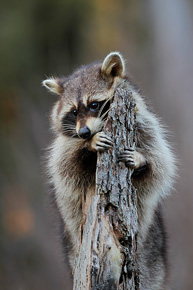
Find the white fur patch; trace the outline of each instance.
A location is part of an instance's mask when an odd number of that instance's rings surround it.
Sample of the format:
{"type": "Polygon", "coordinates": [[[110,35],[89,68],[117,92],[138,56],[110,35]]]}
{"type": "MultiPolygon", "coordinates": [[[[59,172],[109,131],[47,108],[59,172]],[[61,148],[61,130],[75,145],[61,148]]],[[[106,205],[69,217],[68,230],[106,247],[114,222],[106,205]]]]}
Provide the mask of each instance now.
{"type": "Polygon", "coordinates": [[[90,117],[89,117],[86,122],[86,126],[90,129],[91,133],[91,135],[92,135],[102,130],[102,128],[104,124],[104,123],[100,118],[90,117]]]}
{"type": "Polygon", "coordinates": [[[125,67],[124,60],[122,56],[119,52],[111,52],[111,53],[107,55],[103,62],[101,69],[102,73],[106,74],[104,75],[110,76],[113,69],[114,67],[115,71],[115,76],[123,77],[125,74],[125,67]]]}
{"type": "Polygon", "coordinates": [[[48,78],[50,79],[47,79],[42,82],[43,86],[44,86],[50,91],[57,94],[60,94],[60,87],[57,82],[57,80],[53,78],[48,78]]]}

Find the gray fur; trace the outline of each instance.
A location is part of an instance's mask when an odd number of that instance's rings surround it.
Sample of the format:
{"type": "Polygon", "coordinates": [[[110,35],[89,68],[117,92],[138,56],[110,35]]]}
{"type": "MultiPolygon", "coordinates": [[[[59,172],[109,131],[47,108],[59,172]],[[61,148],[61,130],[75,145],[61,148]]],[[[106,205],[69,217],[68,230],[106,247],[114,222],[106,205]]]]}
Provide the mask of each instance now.
{"type": "Polygon", "coordinates": [[[165,234],[161,216],[160,203],[167,194],[172,186],[175,173],[175,159],[166,138],[166,133],[157,117],[148,108],[143,97],[139,94],[129,78],[125,74],[125,67],[123,59],[120,53],[115,52],[108,55],[103,62],[83,67],[76,71],[68,78],[46,80],[43,84],[51,91],[60,95],[59,99],[53,107],[51,115],[51,123],[55,137],[48,156],[48,172],[50,181],[54,186],[56,203],[65,228],[65,232],[68,237],[69,261],[72,268],[77,251],[77,243],[82,215],[81,206],[82,195],[87,190],[95,187],[96,151],[107,150],[112,145],[110,140],[101,132],[104,122],[100,115],[94,114],[89,108],[91,101],[103,102],[112,98],[116,88],[120,87],[131,91],[136,103],[136,151],[126,150],[120,158],[126,165],[134,168],[132,179],[133,184],[137,190],[138,201],[139,229],[137,252],[141,284],[141,290],[166,290],[167,266],[167,260],[165,234]],[[78,137],[79,129],[86,126],[91,130],[92,138],[84,139],[78,137]],[[78,112],[76,119],[72,114],[72,110],[78,112]]]}

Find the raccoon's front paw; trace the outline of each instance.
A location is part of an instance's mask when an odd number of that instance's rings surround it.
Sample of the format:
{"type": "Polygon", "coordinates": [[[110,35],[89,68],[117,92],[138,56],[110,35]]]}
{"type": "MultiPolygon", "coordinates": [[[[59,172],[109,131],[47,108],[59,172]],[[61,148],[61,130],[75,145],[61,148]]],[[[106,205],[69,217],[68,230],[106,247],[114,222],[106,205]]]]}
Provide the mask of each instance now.
{"type": "Polygon", "coordinates": [[[146,165],[147,162],[144,156],[139,152],[131,148],[123,151],[118,155],[118,161],[120,162],[124,162],[126,166],[132,168],[137,169],[146,165]]]}
{"type": "Polygon", "coordinates": [[[103,132],[99,132],[97,133],[92,137],[90,145],[92,151],[100,151],[100,152],[110,149],[108,148],[112,148],[113,144],[113,143],[110,137],[106,136],[107,135],[103,132]]]}

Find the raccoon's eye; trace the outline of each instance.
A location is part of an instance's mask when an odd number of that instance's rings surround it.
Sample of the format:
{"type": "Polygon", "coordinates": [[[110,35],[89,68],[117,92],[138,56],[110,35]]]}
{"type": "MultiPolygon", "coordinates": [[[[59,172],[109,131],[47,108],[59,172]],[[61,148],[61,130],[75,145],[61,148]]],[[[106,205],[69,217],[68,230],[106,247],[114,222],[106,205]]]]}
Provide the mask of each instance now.
{"type": "Polygon", "coordinates": [[[76,116],[77,116],[78,113],[76,109],[75,109],[73,110],[72,111],[73,115],[76,116]]]}
{"type": "Polygon", "coordinates": [[[95,111],[99,109],[99,103],[98,102],[94,102],[90,104],[90,107],[91,111],[95,111]]]}

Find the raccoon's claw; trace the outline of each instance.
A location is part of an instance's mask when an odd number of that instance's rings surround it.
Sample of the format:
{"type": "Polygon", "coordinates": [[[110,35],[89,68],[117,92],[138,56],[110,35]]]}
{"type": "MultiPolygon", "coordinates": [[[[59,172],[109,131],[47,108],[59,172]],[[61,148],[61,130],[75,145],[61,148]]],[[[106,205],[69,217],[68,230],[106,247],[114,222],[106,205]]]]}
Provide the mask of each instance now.
{"type": "Polygon", "coordinates": [[[108,148],[112,148],[113,144],[113,143],[110,137],[106,136],[104,132],[100,132],[96,133],[92,138],[91,141],[91,149],[95,151],[100,151],[100,152],[110,149],[108,148]]]}
{"type": "Polygon", "coordinates": [[[118,161],[120,162],[124,162],[127,167],[130,167],[136,169],[146,164],[146,160],[144,156],[139,152],[131,148],[123,151],[118,155],[118,161]]]}
{"type": "Polygon", "coordinates": [[[135,159],[134,155],[135,153],[134,149],[130,148],[132,149],[125,150],[121,152],[118,156],[118,160],[119,162],[123,162],[127,165],[126,166],[134,168],[135,166],[135,159]]]}

